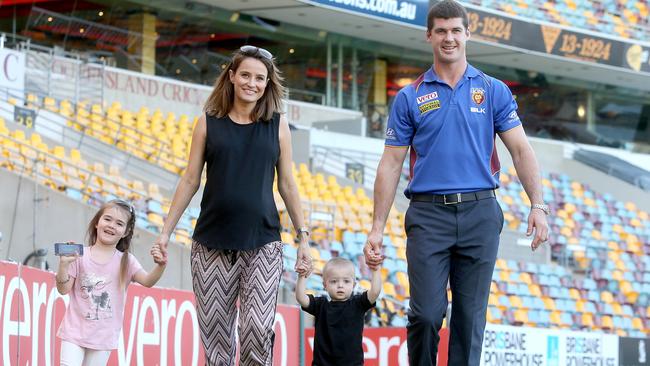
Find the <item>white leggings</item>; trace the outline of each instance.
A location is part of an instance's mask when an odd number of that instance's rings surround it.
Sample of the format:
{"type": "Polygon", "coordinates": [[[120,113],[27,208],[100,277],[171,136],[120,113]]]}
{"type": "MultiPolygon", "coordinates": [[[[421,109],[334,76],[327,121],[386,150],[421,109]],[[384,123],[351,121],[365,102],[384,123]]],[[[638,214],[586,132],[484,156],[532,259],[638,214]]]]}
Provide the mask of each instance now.
{"type": "Polygon", "coordinates": [[[61,343],[61,351],[60,366],[105,366],[109,358],[111,351],[109,350],[97,350],[81,347],[75,344],[62,340],[61,343]]]}

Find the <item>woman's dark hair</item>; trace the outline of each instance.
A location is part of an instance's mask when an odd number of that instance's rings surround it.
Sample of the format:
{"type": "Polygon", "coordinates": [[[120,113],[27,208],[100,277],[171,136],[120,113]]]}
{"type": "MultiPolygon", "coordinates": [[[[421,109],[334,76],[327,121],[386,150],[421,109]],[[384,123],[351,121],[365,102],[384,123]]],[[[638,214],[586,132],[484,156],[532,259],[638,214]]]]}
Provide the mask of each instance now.
{"type": "Polygon", "coordinates": [[[268,51],[252,46],[245,46],[234,52],[231,60],[223,71],[216,80],[213,90],[205,103],[204,110],[207,114],[218,118],[226,116],[231,110],[234,104],[234,87],[230,79],[229,71],[236,73],[242,61],[248,58],[253,58],[258,60],[264,64],[267,70],[267,83],[263,95],[258,101],[251,113],[250,118],[254,122],[262,120],[267,121],[272,119],[274,113],[280,113],[282,110],[282,101],[285,96],[285,90],[282,84],[283,78],[280,72],[276,66],[273,58],[268,51]]]}

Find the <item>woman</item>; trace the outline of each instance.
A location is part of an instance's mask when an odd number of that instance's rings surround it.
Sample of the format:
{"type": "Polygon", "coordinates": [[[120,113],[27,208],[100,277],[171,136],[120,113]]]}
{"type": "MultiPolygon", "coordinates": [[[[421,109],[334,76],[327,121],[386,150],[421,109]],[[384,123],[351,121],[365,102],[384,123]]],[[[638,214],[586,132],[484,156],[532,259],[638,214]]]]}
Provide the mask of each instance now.
{"type": "Polygon", "coordinates": [[[207,162],[207,178],[201,204],[201,211],[194,232],[191,253],[191,268],[202,340],[208,365],[235,365],[237,304],[239,299],[239,325],[240,359],[242,365],[272,365],[273,327],[279,282],[282,272],[282,248],[279,218],[273,197],[273,183],[276,170],[278,178],[278,189],[300,239],[295,271],[308,276],[312,269],[308,243],[309,231],[304,227],[299,195],[292,174],[291,137],[287,119],[280,114],[284,92],[279,72],[269,51],[253,46],[244,46],[235,52],[225,71],[221,73],[194,129],[187,169],[176,190],[162,232],[155,243],[166,249],[170,235],[200,184],[203,167],[207,162]]]}

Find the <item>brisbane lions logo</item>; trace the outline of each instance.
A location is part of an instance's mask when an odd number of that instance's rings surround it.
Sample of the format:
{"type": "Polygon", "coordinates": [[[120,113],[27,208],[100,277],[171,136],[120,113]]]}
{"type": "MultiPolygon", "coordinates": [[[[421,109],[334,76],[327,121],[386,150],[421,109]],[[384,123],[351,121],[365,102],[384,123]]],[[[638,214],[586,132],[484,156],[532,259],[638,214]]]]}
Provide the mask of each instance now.
{"type": "Polygon", "coordinates": [[[483,103],[485,99],[485,93],[484,89],[480,88],[472,88],[471,91],[471,98],[473,102],[477,105],[479,105],[483,103]]]}

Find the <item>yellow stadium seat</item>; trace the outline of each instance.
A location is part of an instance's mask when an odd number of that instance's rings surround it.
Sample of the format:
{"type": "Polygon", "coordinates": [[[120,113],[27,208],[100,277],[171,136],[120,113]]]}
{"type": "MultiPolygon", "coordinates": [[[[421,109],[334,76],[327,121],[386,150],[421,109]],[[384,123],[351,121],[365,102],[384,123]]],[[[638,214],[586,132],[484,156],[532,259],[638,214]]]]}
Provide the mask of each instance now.
{"type": "Polygon", "coordinates": [[[516,308],[523,308],[523,302],[521,298],[519,296],[515,295],[511,295],[510,297],[509,295],[509,300],[511,307],[516,308]]]}
{"type": "Polygon", "coordinates": [[[524,309],[516,309],[515,312],[514,317],[516,322],[523,324],[527,324],[528,322],[528,311],[524,309]]]}
{"type": "Polygon", "coordinates": [[[192,240],[190,236],[184,233],[179,233],[177,232],[175,236],[175,240],[180,243],[184,245],[189,247],[192,243],[192,240]]]}
{"type": "Polygon", "coordinates": [[[510,271],[506,270],[502,270],[499,275],[499,279],[503,282],[511,282],[510,279],[510,271]]]}
{"type": "Polygon", "coordinates": [[[571,299],[575,300],[579,300],[581,299],[581,295],[579,291],[575,288],[570,288],[569,290],[569,294],[571,298],[571,299]]]}
{"type": "Polygon", "coordinates": [[[492,281],[490,287],[490,293],[493,294],[497,295],[500,294],[497,283],[494,281],[492,281]]]}
{"type": "Polygon", "coordinates": [[[545,306],[545,309],[548,310],[553,310],[557,309],[554,301],[552,298],[545,296],[541,298],[545,306]]]}
{"type": "Polygon", "coordinates": [[[642,319],[638,317],[634,317],[633,319],[632,317],[632,324],[633,328],[639,331],[644,331],[644,327],[642,319]]]}
{"type": "Polygon", "coordinates": [[[63,146],[57,145],[53,147],[52,154],[58,158],[63,159],[65,158],[65,149],[63,146]]]}
{"type": "Polygon", "coordinates": [[[383,286],[383,290],[385,295],[393,297],[396,297],[397,295],[395,288],[393,284],[389,282],[385,282],[383,286]]]}
{"type": "Polygon", "coordinates": [[[70,160],[75,163],[77,163],[81,161],[82,160],[82,156],[80,150],[76,149],[71,149],[70,152],[70,160]]]}
{"type": "Polygon", "coordinates": [[[552,324],[557,327],[562,327],[563,325],[563,323],[561,319],[561,312],[556,310],[551,312],[550,317],[551,324],[552,324]]]}
{"type": "Polygon", "coordinates": [[[625,297],[627,302],[631,304],[635,304],[637,302],[639,295],[639,293],[634,291],[632,291],[625,293],[625,297]]]}
{"type": "Polygon", "coordinates": [[[158,214],[153,212],[149,212],[147,215],[147,218],[149,222],[157,226],[161,227],[165,224],[164,223],[162,216],[158,214]]]}
{"type": "Polygon", "coordinates": [[[397,280],[400,286],[404,287],[408,287],[409,285],[408,277],[407,273],[402,271],[398,271],[396,274],[397,280]]]}
{"type": "Polygon", "coordinates": [[[601,300],[602,301],[606,303],[611,304],[615,301],[614,300],[612,293],[608,291],[602,291],[600,296],[601,300]]]}
{"type": "Polygon", "coordinates": [[[581,325],[584,327],[591,329],[595,326],[594,325],[593,315],[589,313],[582,313],[581,320],[581,325]]]}
{"type": "Polygon", "coordinates": [[[498,299],[498,295],[492,294],[489,297],[489,299],[488,304],[495,307],[499,307],[500,305],[498,299]]]}
{"type": "Polygon", "coordinates": [[[58,112],[58,107],[56,102],[53,98],[49,97],[45,97],[43,103],[45,108],[53,112],[58,112]]]}
{"type": "Polygon", "coordinates": [[[536,284],[532,284],[528,286],[530,292],[532,296],[537,297],[542,297],[542,295],[541,288],[536,284]]]}
{"type": "Polygon", "coordinates": [[[30,104],[39,104],[39,98],[34,94],[30,93],[28,94],[27,95],[27,102],[30,104]]]}
{"type": "Polygon", "coordinates": [[[284,231],[282,232],[281,233],[281,239],[283,243],[285,243],[295,246],[294,238],[292,234],[288,232],[284,231]]]}
{"type": "Polygon", "coordinates": [[[40,134],[36,133],[32,133],[30,137],[30,144],[35,147],[39,146],[40,143],[42,143],[42,139],[40,134]]]}
{"type": "Polygon", "coordinates": [[[508,269],[507,262],[503,259],[497,259],[495,265],[497,269],[502,270],[506,270],[508,269]]]}
{"type": "Polygon", "coordinates": [[[26,142],[26,138],[25,133],[23,130],[18,129],[13,132],[12,137],[16,140],[22,142],[26,142]]]}
{"type": "Polygon", "coordinates": [[[614,329],[614,326],[612,317],[608,315],[605,315],[601,317],[601,328],[604,329],[614,329]]]}
{"type": "Polygon", "coordinates": [[[359,281],[359,287],[363,289],[368,290],[370,289],[371,285],[370,281],[363,279],[359,281]]]}

